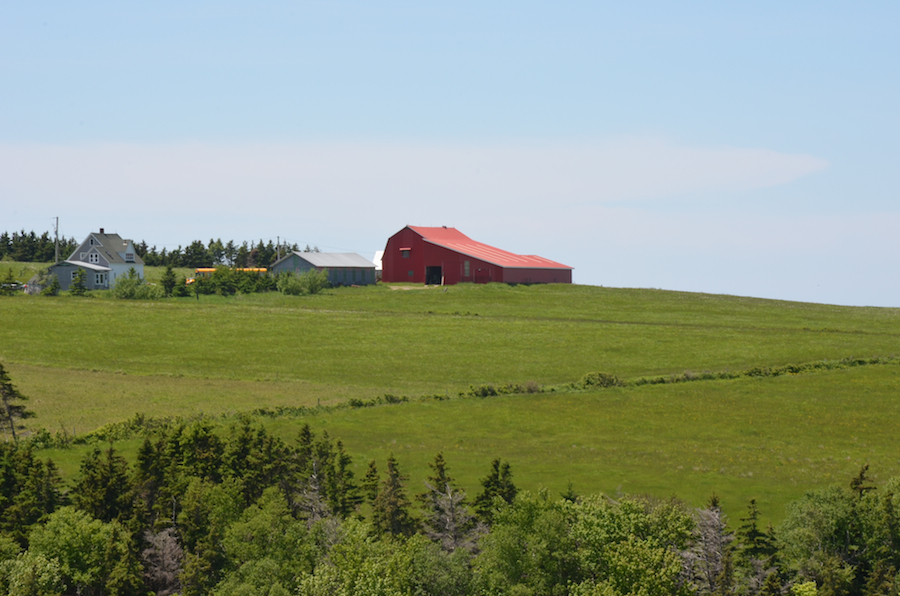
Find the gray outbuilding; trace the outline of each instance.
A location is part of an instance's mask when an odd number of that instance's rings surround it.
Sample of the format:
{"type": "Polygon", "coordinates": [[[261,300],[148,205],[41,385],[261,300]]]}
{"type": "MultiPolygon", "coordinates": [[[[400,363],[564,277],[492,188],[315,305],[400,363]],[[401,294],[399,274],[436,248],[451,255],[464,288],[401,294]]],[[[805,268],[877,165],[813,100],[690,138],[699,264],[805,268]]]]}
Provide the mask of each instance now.
{"type": "Polygon", "coordinates": [[[327,271],[329,282],[336,286],[365,285],[374,284],[376,280],[375,273],[375,263],[356,253],[331,253],[294,251],[275,262],[271,267],[272,273],[291,272],[301,273],[314,269],[320,271],[327,271]]]}

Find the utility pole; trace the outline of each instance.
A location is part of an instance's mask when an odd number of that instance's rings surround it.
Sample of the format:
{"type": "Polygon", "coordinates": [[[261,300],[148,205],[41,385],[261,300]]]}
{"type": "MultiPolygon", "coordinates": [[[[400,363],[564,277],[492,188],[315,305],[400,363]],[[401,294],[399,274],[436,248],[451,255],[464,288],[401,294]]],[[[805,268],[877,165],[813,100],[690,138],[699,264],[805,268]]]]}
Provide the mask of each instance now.
{"type": "Polygon", "coordinates": [[[58,264],[59,262],[59,240],[58,227],[58,223],[59,217],[58,219],[58,215],[55,219],[56,223],[55,224],[55,263],[58,264]]]}

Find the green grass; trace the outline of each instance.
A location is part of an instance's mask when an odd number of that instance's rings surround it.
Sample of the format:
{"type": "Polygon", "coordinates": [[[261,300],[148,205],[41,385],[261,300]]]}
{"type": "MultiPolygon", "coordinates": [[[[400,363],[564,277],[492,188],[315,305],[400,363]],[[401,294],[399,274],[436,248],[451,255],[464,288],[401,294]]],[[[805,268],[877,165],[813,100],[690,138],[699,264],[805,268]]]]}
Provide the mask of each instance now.
{"type": "MultiPolygon", "coordinates": [[[[675,495],[699,507],[714,493],[720,496],[729,515],[741,516],[749,498],[756,498],[767,517],[781,518],[785,503],[816,487],[846,483],[868,462],[876,483],[900,474],[900,456],[895,447],[896,426],[900,418],[900,364],[890,364],[795,376],[606,389],[593,392],[525,395],[433,401],[337,411],[304,418],[313,428],[341,438],[355,457],[355,473],[362,475],[370,458],[382,462],[393,452],[411,477],[412,490],[419,491],[435,453],[442,450],[454,476],[471,492],[476,492],[492,458],[501,457],[512,463],[516,484],[532,491],[544,486],[555,493],[565,491],[568,481],[581,493],[648,493],[663,497],[675,495]]],[[[301,419],[277,419],[268,424],[284,438],[294,438],[301,419]]]]}
{"type": "Polygon", "coordinates": [[[9,269],[13,274],[13,278],[20,283],[27,283],[32,277],[52,264],[53,263],[40,263],[20,262],[0,260],[0,280],[6,279],[9,269]]]}
{"type": "MultiPolygon", "coordinates": [[[[220,415],[256,409],[330,404],[384,395],[456,394],[472,385],[535,382],[544,386],[568,383],[596,370],[624,378],[743,369],[855,357],[896,356],[900,345],[900,309],[856,308],[672,292],[572,286],[490,286],[344,288],[305,298],[273,294],[139,302],[116,301],[101,294],[86,298],[0,297],[0,358],[38,416],[28,424],[80,433],[142,413],[151,416],[220,415]]],[[[427,463],[441,448],[463,484],[473,490],[494,456],[510,459],[520,486],[561,491],[570,480],[578,491],[675,493],[698,505],[713,492],[741,508],[751,496],[775,509],[808,488],[849,478],[865,460],[880,477],[898,473],[891,432],[897,424],[898,364],[889,364],[794,376],[609,389],[593,393],[561,393],[415,403],[319,414],[314,424],[344,439],[362,472],[366,460],[396,452],[415,480],[424,477],[427,463]]],[[[286,418],[267,421],[281,434],[293,437],[301,420],[286,418]]],[[[77,470],[76,453],[61,454],[64,472],[77,470]]],[[[164,269],[147,267],[147,279],[157,279],[164,269]]]]}
{"type": "Polygon", "coordinates": [[[385,392],[413,394],[461,390],[471,384],[537,381],[542,384],[566,382],[598,369],[626,377],[783,364],[807,361],[894,354],[900,344],[900,317],[896,309],[857,309],[830,307],[775,306],[765,301],[699,297],[692,304],[688,295],[645,292],[663,297],[654,311],[650,302],[634,306],[636,291],[575,288],[568,298],[573,316],[563,317],[558,305],[566,296],[565,288],[511,288],[509,293],[527,295],[529,306],[517,317],[502,302],[503,291],[492,287],[410,292],[363,288],[308,298],[286,297],[275,294],[143,302],[92,299],[15,297],[6,301],[2,310],[7,321],[0,330],[0,357],[8,363],[129,374],[260,381],[300,381],[368,391],[375,395],[385,392]],[[409,295],[421,296],[420,301],[385,309],[393,299],[410,300],[409,295]],[[433,305],[444,296],[450,298],[443,312],[433,305]]]}

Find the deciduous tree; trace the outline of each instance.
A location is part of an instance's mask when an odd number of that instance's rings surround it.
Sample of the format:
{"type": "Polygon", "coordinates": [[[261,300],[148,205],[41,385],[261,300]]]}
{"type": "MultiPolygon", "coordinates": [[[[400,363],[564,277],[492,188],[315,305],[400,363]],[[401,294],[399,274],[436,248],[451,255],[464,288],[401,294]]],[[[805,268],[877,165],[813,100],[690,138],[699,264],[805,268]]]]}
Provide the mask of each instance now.
{"type": "Polygon", "coordinates": [[[58,560],[65,583],[77,594],[102,594],[112,596],[129,596],[141,593],[142,581],[142,570],[129,533],[117,522],[105,523],[71,507],[63,507],[50,515],[46,523],[36,528],[30,536],[30,552],[58,560]]]}

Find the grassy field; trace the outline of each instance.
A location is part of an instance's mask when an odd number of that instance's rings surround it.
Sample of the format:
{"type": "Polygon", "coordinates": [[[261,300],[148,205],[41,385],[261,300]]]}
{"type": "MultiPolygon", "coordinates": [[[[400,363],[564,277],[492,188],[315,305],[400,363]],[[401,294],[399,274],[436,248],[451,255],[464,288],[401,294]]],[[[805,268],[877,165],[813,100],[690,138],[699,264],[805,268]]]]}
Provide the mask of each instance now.
{"type": "MultiPolygon", "coordinates": [[[[572,286],[491,286],[343,288],[317,296],[291,297],[273,294],[125,303],[103,297],[0,298],[0,356],[38,417],[29,424],[80,433],[141,413],[152,416],[235,413],[260,408],[324,405],[384,395],[454,395],[472,385],[534,382],[543,386],[560,386],[597,370],[628,378],[900,354],[900,309],[854,308],[672,292],[572,286]]],[[[897,423],[898,365],[890,364],[796,376],[609,389],[590,393],[556,393],[418,403],[320,413],[311,422],[344,439],[362,472],[365,460],[395,451],[415,481],[424,476],[427,462],[441,449],[465,485],[474,488],[494,456],[510,459],[520,486],[561,491],[570,480],[580,492],[649,492],[662,496],[677,494],[698,505],[714,491],[740,508],[753,496],[776,511],[803,490],[849,478],[865,460],[881,478],[896,474],[899,454],[890,438],[897,423]]],[[[301,420],[285,417],[268,421],[280,435],[293,437],[301,420]]],[[[58,453],[64,470],[73,471],[76,453],[58,453]]],[[[148,268],[147,279],[157,279],[162,270],[148,268]]]]}
{"type": "MultiPolygon", "coordinates": [[[[382,462],[393,452],[419,488],[435,453],[442,451],[455,476],[473,492],[492,458],[501,457],[511,462],[518,485],[534,490],[542,486],[561,493],[571,481],[577,492],[648,493],[662,497],[676,495],[699,507],[715,492],[722,498],[727,513],[740,516],[749,498],[756,498],[767,517],[781,518],[784,504],[813,488],[847,482],[868,462],[876,483],[900,474],[900,452],[896,448],[896,426],[900,418],[900,365],[893,364],[806,375],[607,389],[590,392],[471,398],[338,411],[306,418],[314,428],[342,438],[357,459],[356,472],[361,475],[369,458],[382,462]]],[[[282,418],[270,423],[284,438],[293,438],[300,421],[282,418]]]]}
{"type": "Polygon", "coordinates": [[[51,263],[41,263],[19,262],[0,260],[0,280],[7,279],[8,271],[12,271],[12,275],[15,280],[21,283],[26,283],[36,274],[48,267],[51,263]]]}

